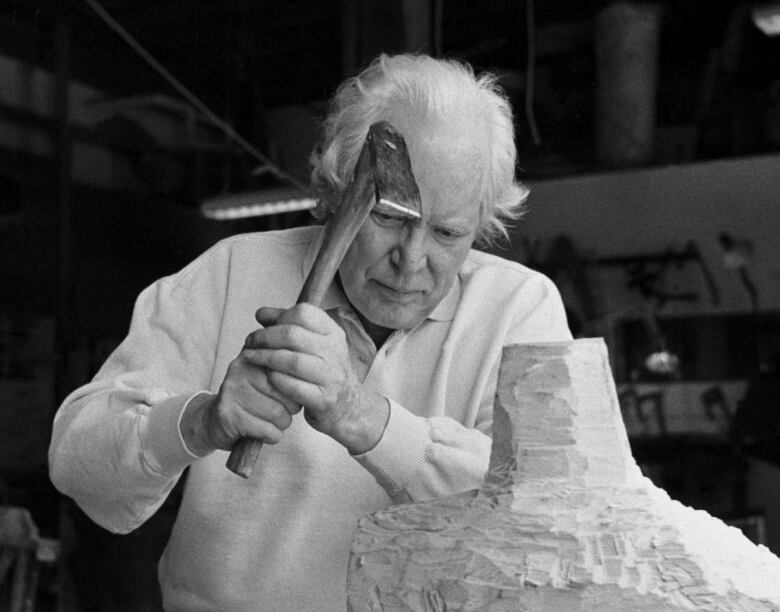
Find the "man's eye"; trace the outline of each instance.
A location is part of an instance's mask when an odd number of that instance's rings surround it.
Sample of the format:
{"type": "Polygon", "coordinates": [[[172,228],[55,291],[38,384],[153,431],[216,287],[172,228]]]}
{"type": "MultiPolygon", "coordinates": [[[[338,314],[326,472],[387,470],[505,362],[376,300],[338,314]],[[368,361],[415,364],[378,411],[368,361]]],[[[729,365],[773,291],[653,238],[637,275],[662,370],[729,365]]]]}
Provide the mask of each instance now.
{"type": "Polygon", "coordinates": [[[404,218],[400,216],[391,214],[384,213],[376,211],[372,211],[371,215],[374,220],[379,224],[385,226],[394,226],[399,225],[403,222],[404,218]]]}
{"type": "Polygon", "coordinates": [[[440,240],[448,242],[452,242],[456,240],[460,237],[459,233],[453,230],[445,228],[436,228],[435,231],[437,236],[440,240]]]}

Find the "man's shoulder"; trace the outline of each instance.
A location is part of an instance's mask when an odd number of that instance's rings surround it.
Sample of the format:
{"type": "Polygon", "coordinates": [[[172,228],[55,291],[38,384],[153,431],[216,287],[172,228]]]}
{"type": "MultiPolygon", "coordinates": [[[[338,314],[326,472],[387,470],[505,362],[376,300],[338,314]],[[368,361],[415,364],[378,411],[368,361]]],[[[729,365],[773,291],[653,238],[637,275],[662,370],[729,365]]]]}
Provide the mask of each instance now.
{"type": "Polygon", "coordinates": [[[319,227],[312,226],[280,230],[237,234],[218,241],[177,273],[167,278],[170,282],[179,283],[208,274],[222,274],[231,269],[249,275],[268,270],[279,270],[292,267],[299,268],[308,250],[320,231],[319,227]]]}
{"type": "Polygon", "coordinates": [[[280,230],[237,234],[221,240],[212,247],[211,251],[237,253],[252,252],[278,249],[305,250],[316,238],[321,228],[317,226],[306,226],[280,230]]]}
{"type": "Polygon", "coordinates": [[[472,249],[462,267],[459,275],[464,296],[469,295],[479,300],[504,301],[512,296],[522,295],[529,299],[533,294],[546,295],[557,290],[552,280],[542,273],[516,261],[509,260],[494,254],[472,249]]]}
{"type": "Polygon", "coordinates": [[[276,265],[279,261],[289,263],[302,260],[311,244],[316,238],[320,230],[319,226],[309,226],[288,229],[238,234],[222,239],[201,255],[199,259],[211,262],[224,261],[239,262],[243,265],[252,264],[260,266],[267,265],[276,265]]]}
{"type": "Polygon", "coordinates": [[[458,310],[461,323],[455,327],[469,337],[464,342],[473,341],[475,330],[487,337],[501,338],[504,345],[508,343],[562,339],[568,335],[559,292],[553,281],[543,274],[522,264],[493,254],[471,250],[461,270],[461,296],[458,310]]]}
{"type": "Polygon", "coordinates": [[[462,275],[469,276],[474,275],[503,277],[507,280],[512,279],[519,281],[526,280],[530,278],[545,278],[543,274],[528,267],[516,261],[510,260],[500,256],[482,251],[472,249],[469,253],[462,267],[462,275]]]}

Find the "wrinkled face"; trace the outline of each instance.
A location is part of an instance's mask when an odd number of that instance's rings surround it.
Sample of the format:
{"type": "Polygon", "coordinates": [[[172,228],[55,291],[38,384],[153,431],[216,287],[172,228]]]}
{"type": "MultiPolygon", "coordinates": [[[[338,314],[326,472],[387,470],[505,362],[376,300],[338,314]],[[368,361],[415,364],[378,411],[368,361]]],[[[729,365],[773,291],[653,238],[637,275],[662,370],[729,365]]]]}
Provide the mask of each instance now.
{"type": "Polygon", "coordinates": [[[464,175],[464,161],[476,157],[474,142],[460,134],[428,134],[405,123],[403,117],[391,122],[405,137],[422,201],[422,219],[409,219],[388,208],[376,206],[361,229],[347,253],[339,270],[345,293],[362,318],[375,326],[390,329],[412,328],[426,318],[449,291],[468,253],[477,232],[479,221],[479,206],[476,181],[464,175]]]}

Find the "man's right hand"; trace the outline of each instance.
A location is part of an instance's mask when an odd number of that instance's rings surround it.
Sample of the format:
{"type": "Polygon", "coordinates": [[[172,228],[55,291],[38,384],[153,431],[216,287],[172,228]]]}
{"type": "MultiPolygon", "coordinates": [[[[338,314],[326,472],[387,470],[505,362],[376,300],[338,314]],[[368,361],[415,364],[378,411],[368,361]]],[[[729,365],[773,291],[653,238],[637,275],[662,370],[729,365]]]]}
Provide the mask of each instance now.
{"type": "Polygon", "coordinates": [[[180,429],[187,448],[196,455],[203,456],[217,449],[228,450],[240,439],[246,437],[258,439],[270,444],[279,442],[283,433],[292,423],[292,416],[301,410],[301,406],[282,397],[269,385],[264,369],[251,363],[248,357],[249,348],[245,347],[229,365],[224,379],[217,394],[203,393],[191,399],[181,418],[180,429]]]}

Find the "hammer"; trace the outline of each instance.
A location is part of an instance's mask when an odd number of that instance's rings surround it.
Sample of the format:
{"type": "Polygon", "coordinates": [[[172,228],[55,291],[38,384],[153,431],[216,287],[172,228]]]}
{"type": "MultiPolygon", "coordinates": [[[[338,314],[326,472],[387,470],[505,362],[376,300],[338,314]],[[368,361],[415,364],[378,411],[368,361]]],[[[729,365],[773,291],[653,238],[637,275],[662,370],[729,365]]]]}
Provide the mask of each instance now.
{"type": "MultiPolygon", "coordinates": [[[[402,136],[387,122],[381,121],[371,125],[360,152],[351,182],[342,193],[338,207],[325,224],[323,241],[296,303],[305,302],[319,307],[338,269],[345,254],[373,207],[408,218],[421,218],[421,205],[419,191],[413,174],[406,144],[402,136]]],[[[242,438],[233,447],[226,464],[229,469],[241,477],[248,478],[263,444],[261,440],[250,438],[242,438]]]]}

